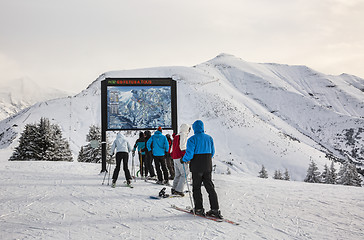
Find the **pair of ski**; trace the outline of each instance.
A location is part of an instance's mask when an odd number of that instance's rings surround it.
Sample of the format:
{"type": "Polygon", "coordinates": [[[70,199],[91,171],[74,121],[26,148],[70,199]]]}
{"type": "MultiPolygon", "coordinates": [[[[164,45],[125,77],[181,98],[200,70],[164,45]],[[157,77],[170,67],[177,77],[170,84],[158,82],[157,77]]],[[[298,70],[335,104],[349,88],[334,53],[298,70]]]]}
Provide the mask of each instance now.
{"type": "Polygon", "coordinates": [[[177,210],[194,215],[195,216],[211,220],[217,222],[226,222],[235,225],[239,225],[239,223],[223,218],[223,219],[218,218],[210,216],[205,215],[207,216],[198,215],[193,213],[192,209],[190,209],[186,208],[186,209],[178,207],[175,205],[171,205],[171,207],[177,210]]]}
{"type": "MultiPolygon", "coordinates": [[[[130,184],[127,184],[126,180],[124,183],[125,184],[120,187],[126,187],[133,188],[135,187],[130,184]]],[[[117,187],[116,186],[116,184],[114,183],[110,186],[113,188],[117,187]]]]}

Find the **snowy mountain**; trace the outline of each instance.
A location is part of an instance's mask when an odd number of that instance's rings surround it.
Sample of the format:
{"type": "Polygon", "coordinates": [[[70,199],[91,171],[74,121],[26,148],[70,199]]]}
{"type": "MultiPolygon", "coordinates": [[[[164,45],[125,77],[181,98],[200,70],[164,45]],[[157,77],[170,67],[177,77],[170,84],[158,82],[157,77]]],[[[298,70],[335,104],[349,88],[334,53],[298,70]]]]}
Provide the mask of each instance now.
{"type": "Polygon", "coordinates": [[[0,120],[7,118],[23,109],[29,107],[38,102],[57,98],[66,97],[72,94],[60,90],[49,88],[44,87],[39,85],[30,79],[26,78],[18,79],[6,82],[0,82],[0,120]]]}
{"type": "MultiPolygon", "coordinates": [[[[177,81],[178,101],[178,123],[192,123],[197,119],[204,120],[206,132],[214,137],[216,148],[215,164],[217,173],[238,173],[245,172],[255,176],[264,164],[271,177],[276,169],[287,169],[291,174],[293,180],[303,180],[310,160],[316,161],[320,169],[333,158],[341,160],[348,158],[360,165],[364,163],[364,79],[344,74],[339,76],[325,75],[304,66],[295,66],[261,63],[250,63],[230,55],[222,54],[209,61],[192,67],[159,67],[155,68],[108,72],[103,74],[85,90],[75,96],[38,103],[0,122],[0,147],[13,149],[16,145],[19,135],[23,130],[25,124],[39,121],[40,117],[46,117],[61,126],[65,138],[69,140],[75,159],[81,146],[85,144],[85,137],[91,124],[100,124],[100,81],[108,77],[171,77],[177,81]]],[[[135,142],[137,133],[130,133],[128,136],[131,142],[135,142]]]]}

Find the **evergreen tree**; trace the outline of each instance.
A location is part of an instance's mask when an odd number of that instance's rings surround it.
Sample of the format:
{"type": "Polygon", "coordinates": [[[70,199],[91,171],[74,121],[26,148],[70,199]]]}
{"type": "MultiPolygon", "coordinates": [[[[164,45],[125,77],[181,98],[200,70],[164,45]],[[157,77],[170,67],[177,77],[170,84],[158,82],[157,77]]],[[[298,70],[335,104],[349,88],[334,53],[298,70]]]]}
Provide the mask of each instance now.
{"type": "Polygon", "coordinates": [[[331,162],[330,170],[329,183],[332,184],[337,184],[337,175],[336,170],[334,166],[334,161],[331,162]]]}
{"type": "Polygon", "coordinates": [[[328,168],[327,164],[324,165],[324,170],[321,175],[322,183],[330,184],[330,177],[331,175],[329,167],[328,168]]]}
{"type": "MultiPolygon", "coordinates": [[[[81,162],[99,163],[102,159],[102,155],[101,136],[101,128],[95,125],[91,125],[89,129],[89,133],[86,136],[86,140],[88,143],[84,146],[81,147],[78,157],[78,161],[81,162]],[[100,144],[95,148],[91,146],[91,141],[96,141],[100,144]]],[[[107,144],[107,150],[105,151],[109,152],[110,150],[110,144],[107,144]]],[[[107,161],[111,161],[111,158],[107,153],[107,161]]]]}
{"type": "Polygon", "coordinates": [[[361,187],[361,184],[362,180],[358,173],[356,168],[354,164],[352,164],[348,161],[346,161],[341,167],[339,172],[339,176],[338,183],[343,185],[356,186],[361,187]]]}
{"type": "Polygon", "coordinates": [[[275,172],[273,178],[279,180],[283,180],[283,178],[282,174],[280,170],[275,170],[275,172]]]}
{"type": "Polygon", "coordinates": [[[307,171],[307,174],[305,179],[303,180],[306,182],[315,183],[319,183],[321,182],[320,177],[320,171],[319,173],[318,168],[315,162],[311,160],[311,162],[307,171]]]}
{"type": "Polygon", "coordinates": [[[334,165],[333,160],[330,167],[328,167],[325,163],[324,170],[321,175],[321,177],[322,183],[329,184],[336,184],[337,182],[337,175],[335,167],[334,169],[334,165]]]}
{"type": "Polygon", "coordinates": [[[21,135],[19,139],[19,144],[15,149],[12,155],[9,160],[11,161],[20,160],[20,161],[25,160],[36,160],[37,158],[37,151],[35,143],[37,129],[35,124],[27,124],[24,131],[21,135]]]}
{"type": "Polygon", "coordinates": [[[261,171],[259,171],[259,177],[262,178],[268,178],[268,174],[263,164],[262,167],[261,171]]]}
{"type": "Polygon", "coordinates": [[[57,125],[52,125],[51,127],[54,135],[53,137],[53,141],[50,149],[53,148],[55,149],[51,152],[49,157],[55,161],[72,161],[72,152],[71,154],[69,143],[63,138],[62,137],[62,133],[60,127],[57,125]]]}
{"type": "Polygon", "coordinates": [[[283,179],[287,181],[290,181],[290,177],[289,173],[287,169],[286,168],[284,174],[283,179]]]}
{"type": "Polygon", "coordinates": [[[27,124],[24,131],[21,135],[19,140],[19,144],[16,148],[9,160],[23,160],[56,161],[72,161],[72,155],[69,146],[68,142],[62,137],[62,132],[59,126],[54,124],[50,123],[49,119],[41,118],[39,124],[27,124]]]}

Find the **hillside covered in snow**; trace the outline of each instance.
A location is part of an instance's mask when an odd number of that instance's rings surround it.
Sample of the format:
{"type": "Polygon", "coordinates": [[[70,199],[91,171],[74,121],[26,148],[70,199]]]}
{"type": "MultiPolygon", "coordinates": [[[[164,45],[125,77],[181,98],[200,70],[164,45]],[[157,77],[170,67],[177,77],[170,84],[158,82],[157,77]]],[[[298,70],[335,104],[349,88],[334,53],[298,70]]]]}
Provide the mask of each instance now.
{"type": "MultiPolygon", "coordinates": [[[[173,204],[183,208],[190,205],[188,194],[182,198],[172,198],[157,200],[149,198],[157,195],[162,186],[138,179],[133,183],[134,188],[123,187],[121,175],[116,188],[111,188],[106,175],[105,185],[101,185],[105,174],[99,174],[99,164],[73,162],[5,161],[3,150],[0,154],[0,197],[2,201],[0,207],[0,239],[119,239],[165,240],[170,239],[200,239],[253,240],[258,239],[307,240],[311,239],[334,240],[356,240],[363,239],[363,224],[364,217],[363,188],[338,185],[319,184],[258,178],[247,174],[231,175],[214,174],[213,179],[219,199],[220,209],[225,218],[239,222],[238,226],[208,220],[175,210],[170,206],[173,204]]],[[[207,194],[203,192],[205,210],[209,208],[207,194]]]]}
{"type": "Polygon", "coordinates": [[[30,79],[26,78],[21,78],[10,81],[4,82],[0,82],[0,120],[5,119],[19,112],[23,109],[27,108],[33,105],[38,102],[65,97],[73,94],[56,89],[47,88],[39,85],[30,79]]]}
{"type": "MultiPolygon", "coordinates": [[[[198,119],[204,120],[206,132],[214,138],[216,147],[216,154],[214,158],[217,173],[247,173],[255,176],[264,164],[271,177],[275,170],[289,170],[293,180],[303,180],[310,161],[314,160],[320,168],[331,159],[342,161],[348,158],[360,167],[364,162],[364,79],[345,74],[338,76],[325,75],[304,66],[294,66],[264,63],[250,63],[230,55],[222,54],[211,60],[192,67],[166,67],[108,72],[101,75],[82,92],[72,97],[52,100],[38,103],[0,122],[0,147],[4,149],[12,149],[17,145],[17,141],[26,124],[38,122],[41,117],[45,117],[60,125],[63,131],[63,135],[70,143],[75,159],[81,147],[86,141],[85,137],[91,124],[100,125],[100,83],[104,78],[121,77],[171,77],[177,81],[178,101],[178,124],[185,123],[191,124],[198,119]]],[[[129,132],[128,137],[132,143],[137,139],[137,133],[129,132]]]]}

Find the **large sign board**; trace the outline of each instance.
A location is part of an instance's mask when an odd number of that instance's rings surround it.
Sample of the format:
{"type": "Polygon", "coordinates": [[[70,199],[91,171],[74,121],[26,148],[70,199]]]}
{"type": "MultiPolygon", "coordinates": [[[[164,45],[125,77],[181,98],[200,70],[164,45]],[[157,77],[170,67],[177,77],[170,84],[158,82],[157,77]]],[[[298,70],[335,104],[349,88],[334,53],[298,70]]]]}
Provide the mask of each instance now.
{"type": "Polygon", "coordinates": [[[104,118],[103,124],[106,130],[154,130],[160,126],[164,129],[176,129],[177,125],[176,94],[176,82],[170,78],[107,78],[102,83],[102,114],[104,118]]]}
{"type": "Polygon", "coordinates": [[[176,82],[170,78],[107,78],[101,82],[101,110],[102,142],[106,141],[106,131],[135,130],[154,130],[160,127],[169,130],[177,131],[177,95],[176,82]]]}

